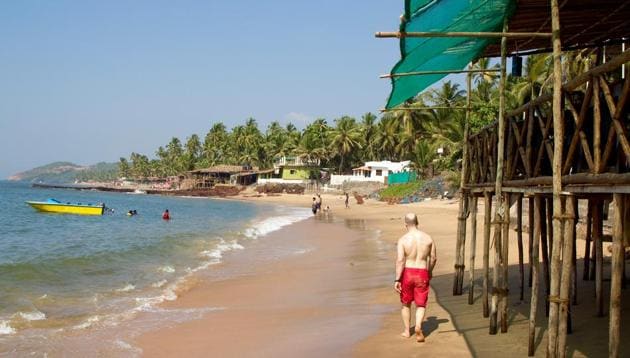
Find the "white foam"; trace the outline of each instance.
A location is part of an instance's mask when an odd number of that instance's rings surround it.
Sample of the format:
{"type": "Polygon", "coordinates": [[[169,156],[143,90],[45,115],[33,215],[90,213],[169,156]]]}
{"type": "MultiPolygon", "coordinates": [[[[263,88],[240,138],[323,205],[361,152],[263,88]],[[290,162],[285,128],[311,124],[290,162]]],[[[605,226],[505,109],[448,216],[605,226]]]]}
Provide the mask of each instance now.
{"type": "Polygon", "coordinates": [[[311,216],[308,211],[295,209],[297,212],[291,215],[287,215],[271,217],[265,219],[252,225],[252,227],[248,228],[244,231],[243,235],[251,239],[257,239],[291,224],[304,220],[311,216]]]}
{"type": "Polygon", "coordinates": [[[72,328],[76,330],[85,329],[100,321],[100,317],[96,315],[90,317],[85,321],[75,326],[72,328]]]}
{"type": "Polygon", "coordinates": [[[161,280],[159,281],[158,281],[152,284],[151,286],[155,288],[160,288],[166,284],[167,282],[167,280],[161,280]]]}
{"type": "MultiPolygon", "coordinates": [[[[219,260],[223,257],[223,253],[228,251],[237,250],[241,250],[245,248],[235,240],[228,242],[227,243],[224,239],[220,239],[220,243],[218,243],[214,249],[210,250],[205,250],[200,253],[200,255],[207,257],[212,259],[219,260]]],[[[200,268],[189,270],[192,272],[196,271],[200,268]]],[[[214,260],[209,262],[211,264],[217,263],[214,260]]]]}
{"type": "Polygon", "coordinates": [[[136,287],[132,284],[127,284],[127,285],[121,288],[114,290],[117,292],[128,292],[134,290],[136,287]]]}
{"type": "Polygon", "coordinates": [[[15,314],[20,317],[22,319],[28,321],[35,321],[44,320],[46,319],[46,315],[42,312],[35,310],[36,311],[26,312],[19,312],[15,314]]]}
{"type": "Polygon", "coordinates": [[[1,320],[0,321],[0,335],[8,335],[13,334],[17,331],[12,327],[11,327],[7,321],[1,320]]]}
{"type": "Polygon", "coordinates": [[[171,273],[175,272],[175,269],[171,266],[170,266],[166,265],[168,266],[163,266],[158,269],[159,271],[167,273],[171,273]]]}

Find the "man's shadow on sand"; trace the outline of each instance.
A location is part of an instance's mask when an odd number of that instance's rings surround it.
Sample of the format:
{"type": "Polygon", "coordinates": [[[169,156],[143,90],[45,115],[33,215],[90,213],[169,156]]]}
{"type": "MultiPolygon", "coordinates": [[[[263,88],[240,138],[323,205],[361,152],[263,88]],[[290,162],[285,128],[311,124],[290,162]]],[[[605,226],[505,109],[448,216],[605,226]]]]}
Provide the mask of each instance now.
{"type": "MultiPolygon", "coordinates": [[[[430,334],[438,329],[440,324],[449,322],[449,320],[447,319],[439,319],[435,316],[430,316],[425,319],[422,324],[422,330],[425,337],[428,337],[430,334]]],[[[413,326],[410,330],[410,334],[414,334],[415,330],[415,326],[413,326]]]]}

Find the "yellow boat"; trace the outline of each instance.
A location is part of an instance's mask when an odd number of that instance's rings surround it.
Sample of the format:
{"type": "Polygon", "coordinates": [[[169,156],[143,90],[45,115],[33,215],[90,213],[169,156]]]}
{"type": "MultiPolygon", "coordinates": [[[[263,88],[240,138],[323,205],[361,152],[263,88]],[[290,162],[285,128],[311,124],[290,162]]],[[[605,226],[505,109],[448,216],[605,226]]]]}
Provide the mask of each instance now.
{"type": "Polygon", "coordinates": [[[45,202],[29,201],[25,202],[37,210],[43,212],[59,213],[83,215],[103,215],[105,204],[97,205],[85,204],[77,203],[79,204],[63,203],[54,199],[49,199],[45,202]]]}

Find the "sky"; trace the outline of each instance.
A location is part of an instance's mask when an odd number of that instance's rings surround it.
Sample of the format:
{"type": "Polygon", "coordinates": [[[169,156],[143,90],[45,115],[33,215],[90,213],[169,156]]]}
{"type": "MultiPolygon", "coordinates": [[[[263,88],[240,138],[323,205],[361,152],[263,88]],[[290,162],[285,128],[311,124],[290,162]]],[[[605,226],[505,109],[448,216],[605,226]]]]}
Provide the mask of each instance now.
{"type": "Polygon", "coordinates": [[[62,1],[0,1],[0,178],[55,161],[68,161],[85,165],[102,161],[113,162],[136,151],[153,157],[158,146],[165,145],[174,135],[183,141],[194,132],[203,138],[213,123],[222,121],[229,129],[251,117],[256,119],[263,130],[271,121],[290,122],[301,128],[316,118],[325,118],[330,122],[344,115],[359,117],[369,111],[377,113],[384,105],[390,89],[389,81],[377,77],[389,71],[399,58],[397,39],[375,39],[375,31],[396,31],[404,1],[283,0],[127,1],[62,1]]]}

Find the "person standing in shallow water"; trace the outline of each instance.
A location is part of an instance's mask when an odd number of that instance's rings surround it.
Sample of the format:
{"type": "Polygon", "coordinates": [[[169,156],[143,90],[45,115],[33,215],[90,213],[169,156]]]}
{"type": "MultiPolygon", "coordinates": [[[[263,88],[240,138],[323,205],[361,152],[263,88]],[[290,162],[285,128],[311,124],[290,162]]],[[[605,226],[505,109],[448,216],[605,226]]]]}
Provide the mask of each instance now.
{"type": "Polygon", "coordinates": [[[399,294],[402,305],[401,314],[405,330],[400,334],[406,338],[410,337],[411,302],[416,304],[415,330],[417,342],[424,342],[425,338],[422,331],[421,325],[424,319],[429,290],[430,279],[437,260],[436,246],[431,237],[418,229],[418,219],[415,214],[410,213],[405,216],[404,221],[407,233],[398,240],[397,247],[396,272],[394,288],[399,294]]]}
{"type": "Polygon", "coordinates": [[[170,210],[166,209],[163,214],[162,217],[163,220],[170,220],[170,216],[169,211],[170,210]]]}

